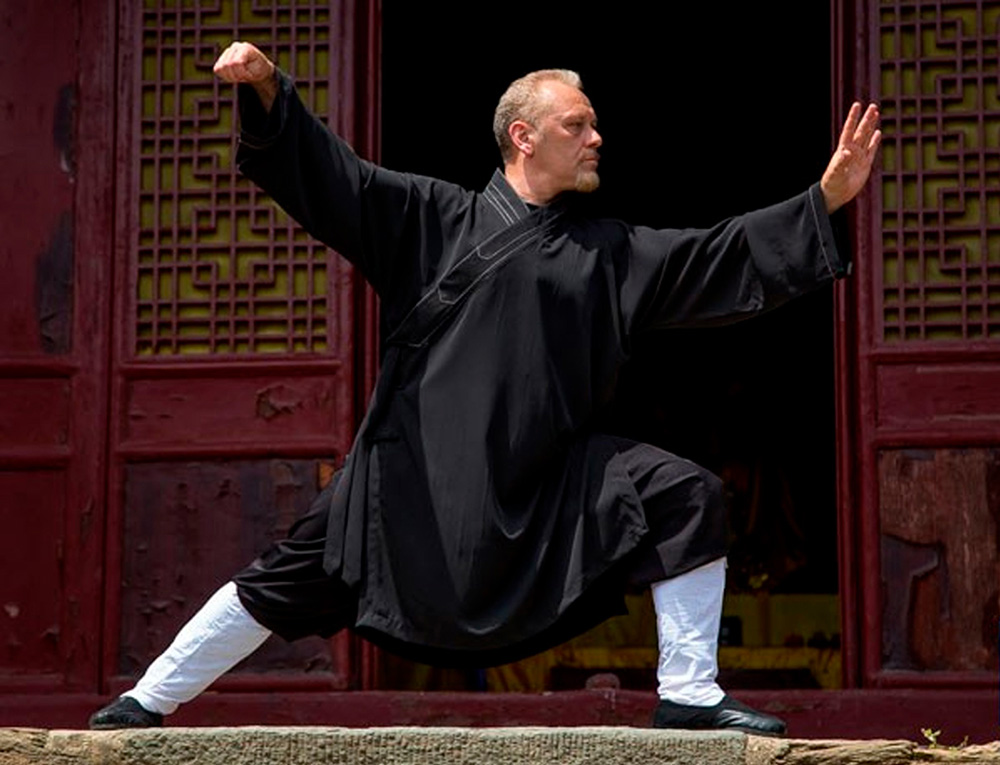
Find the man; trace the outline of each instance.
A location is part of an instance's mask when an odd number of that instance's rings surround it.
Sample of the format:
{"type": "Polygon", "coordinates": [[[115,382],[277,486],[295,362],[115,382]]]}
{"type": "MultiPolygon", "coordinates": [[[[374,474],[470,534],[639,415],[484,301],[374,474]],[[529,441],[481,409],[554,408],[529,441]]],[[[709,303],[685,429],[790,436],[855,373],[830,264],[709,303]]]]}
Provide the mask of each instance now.
{"type": "Polygon", "coordinates": [[[253,45],[234,42],[215,63],[217,75],[240,86],[240,167],[313,235],[356,264],[381,297],[382,369],[371,406],[343,469],[290,534],[216,593],[131,691],[91,717],[91,727],[153,726],[259,646],[273,632],[287,639],[351,628],[387,649],[430,663],[477,666],[507,662],[550,647],[619,612],[625,587],[651,587],[660,640],[658,727],[733,728],[767,734],[784,733],[784,723],[730,699],[716,683],[716,646],[724,585],[725,523],[719,481],[701,468],[662,450],[593,430],[594,416],[608,400],[635,333],[659,326],[706,324],[752,315],[845,273],[827,216],[854,197],[867,180],[880,138],[877,109],[852,106],[836,152],[821,182],[796,198],[701,231],[660,231],[582,216],[572,200],[598,187],[599,136],[595,113],[575,73],[557,69],[533,73],[513,83],[497,105],[494,128],[505,166],[479,195],[438,180],[395,173],[359,159],[304,109],[288,79],[253,45]]]}

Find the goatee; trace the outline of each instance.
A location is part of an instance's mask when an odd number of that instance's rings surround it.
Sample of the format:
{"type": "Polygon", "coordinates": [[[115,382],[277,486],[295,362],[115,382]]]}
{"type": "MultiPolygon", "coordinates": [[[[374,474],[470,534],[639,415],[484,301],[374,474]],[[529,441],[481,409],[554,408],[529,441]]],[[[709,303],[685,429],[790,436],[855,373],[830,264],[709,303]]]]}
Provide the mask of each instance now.
{"type": "Polygon", "coordinates": [[[584,171],[579,174],[576,181],[575,190],[582,193],[589,193],[594,191],[600,186],[600,180],[597,171],[584,171]]]}

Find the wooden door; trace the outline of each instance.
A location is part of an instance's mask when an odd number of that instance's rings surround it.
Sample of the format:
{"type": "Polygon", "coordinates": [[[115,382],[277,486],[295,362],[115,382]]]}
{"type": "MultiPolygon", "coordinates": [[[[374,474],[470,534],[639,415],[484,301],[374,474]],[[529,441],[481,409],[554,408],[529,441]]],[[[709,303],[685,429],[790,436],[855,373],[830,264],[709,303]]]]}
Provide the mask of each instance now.
{"type": "Polygon", "coordinates": [[[880,170],[856,214],[856,278],[838,294],[838,344],[840,456],[842,578],[848,637],[849,682],[887,687],[995,687],[1000,609],[1000,130],[998,87],[1000,3],[971,0],[861,0],[842,4],[841,48],[847,55],[837,63],[846,89],[838,113],[843,115],[849,96],[866,96],[881,102],[884,137],[880,170]]]}
{"type": "MultiPolygon", "coordinates": [[[[365,2],[187,2],[148,0],[120,5],[116,250],[110,417],[110,463],[104,674],[113,690],[128,685],[216,588],[287,531],[348,452],[363,399],[365,371],[365,310],[371,305],[356,275],[346,263],[315,242],[235,169],[235,90],[212,76],[214,59],[234,38],[256,43],[293,77],[305,102],[360,151],[370,155],[376,147],[377,21],[365,2]]],[[[219,687],[282,689],[344,689],[363,685],[356,642],[344,634],[327,641],[316,638],[287,644],[275,638],[219,687]]]]}
{"type": "Polygon", "coordinates": [[[23,3],[6,7],[0,31],[4,75],[0,90],[0,144],[3,148],[4,181],[0,186],[0,267],[4,276],[0,316],[0,554],[3,563],[0,587],[0,696],[11,697],[19,693],[80,691],[96,688],[99,673],[102,533],[104,521],[105,429],[107,383],[108,281],[111,272],[110,229],[112,202],[109,164],[114,114],[108,107],[113,62],[104,43],[112,16],[106,3],[62,0],[51,4],[23,3]]]}

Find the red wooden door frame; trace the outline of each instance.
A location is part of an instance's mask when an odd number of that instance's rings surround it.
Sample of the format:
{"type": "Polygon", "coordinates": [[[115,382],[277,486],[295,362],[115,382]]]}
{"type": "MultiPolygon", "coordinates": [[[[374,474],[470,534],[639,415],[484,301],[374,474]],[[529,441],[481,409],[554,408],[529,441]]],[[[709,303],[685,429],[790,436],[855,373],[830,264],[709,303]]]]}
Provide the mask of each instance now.
{"type": "MultiPolygon", "coordinates": [[[[906,671],[883,669],[883,583],[882,574],[879,457],[882,450],[997,446],[996,416],[964,419],[940,417],[930,421],[929,413],[952,393],[954,381],[934,378],[917,390],[911,385],[915,371],[950,368],[963,378],[966,400],[980,409],[996,398],[991,393],[1000,383],[1000,345],[995,341],[922,341],[918,343],[890,343],[883,339],[883,175],[877,166],[868,189],[860,197],[853,212],[854,277],[837,286],[835,305],[838,460],[837,473],[844,681],[845,687],[956,689],[996,689],[996,675],[988,671],[906,671]]],[[[881,92],[880,8],[874,0],[833,0],[833,94],[834,136],[852,100],[879,100],[881,92]]]]}
{"type": "MultiPolygon", "coordinates": [[[[138,111],[143,98],[138,77],[142,58],[142,8],[132,3],[119,3],[117,90],[119,97],[116,152],[118,186],[116,190],[114,324],[116,330],[110,371],[111,399],[108,418],[110,437],[102,681],[103,692],[119,692],[133,681],[117,674],[121,659],[123,551],[122,547],[128,474],[143,463],[243,459],[343,457],[348,448],[375,370],[374,300],[358,275],[344,264],[338,264],[329,288],[337,310],[329,325],[331,343],[338,349],[336,357],[301,357],[294,355],[137,358],[133,300],[138,288],[132,265],[138,218],[138,111]],[[286,427],[274,438],[261,441],[207,412],[208,425],[190,442],[177,427],[133,428],[128,416],[136,398],[157,407],[167,400],[217,394],[231,385],[252,398],[254,391],[277,385],[321,386],[324,379],[338,379],[335,395],[334,433],[324,434],[309,426],[305,437],[286,427]]],[[[379,4],[373,0],[335,0],[328,5],[332,52],[330,88],[331,123],[362,155],[373,156],[378,150],[379,4]]],[[[334,674],[294,672],[243,673],[222,678],[215,689],[244,692],[326,690],[372,687],[378,670],[375,651],[358,639],[342,632],[329,642],[334,674]]]]}
{"type": "MultiPolygon", "coordinates": [[[[859,669],[860,633],[863,625],[859,622],[860,587],[858,573],[862,566],[858,551],[858,506],[857,411],[858,384],[855,351],[862,328],[858,327],[858,281],[856,277],[836,283],[834,290],[834,316],[836,395],[838,544],[839,585],[842,631],[842,662],[844,688],[854,688],[861,684],[859,669]]],[[[859,97],[856,91],[857,56],[862,46],[852,43],[857,37],[854,0],[831,0],[831,41],[831,144],[838,133],[838,122],[853,100],[859,97]]],[[[850,214],[855,275],[866,258],[865,248],[868,244],[865,235],[871,227],[868,208],[863,199],[857,201],[850,214]]]]}

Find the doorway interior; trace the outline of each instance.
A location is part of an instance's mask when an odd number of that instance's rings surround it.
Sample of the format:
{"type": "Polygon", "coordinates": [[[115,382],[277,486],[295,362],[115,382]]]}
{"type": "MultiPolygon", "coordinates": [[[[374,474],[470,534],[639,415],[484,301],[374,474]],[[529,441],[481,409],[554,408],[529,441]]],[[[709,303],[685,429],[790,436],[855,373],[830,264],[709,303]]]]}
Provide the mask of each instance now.
{"type": "MultiPolygon", "coordinates": [[[[602,188],[587,201],[595,213],[655,227],[699,227],[798,194],[820,178],[831,148],[830,6],[826,3],[678,3],[606,5],[595,14],[564,0],[483,13],[477,4],[385,2],[383,12],[382,163],[391,168],[443,178],[470,188],[482,187],[500,161],[490,127],[496,100],[511,80],[535,68],[562,67],[578,70],[600,119],[602,188]]],[[[612,418],[621,434],[653,443],[705,465],[725,479],[733,534],[721,645],[722,682],[731,688],[838,687],[840,682],[832,295],[825,289],[754,320],[721,328],[659,332],[637,340],[635,356],[623,373],[612,418]]],[[[611,670],[623,687],[651,688],[656,636],[648,597],[629,601],[630,616],[611,621],[559,651],[516,666],[460,675],[385,658],[383,683],[386,688],[528,690],[580,688],[594,674],[611,670]]]]}

